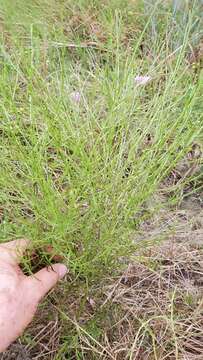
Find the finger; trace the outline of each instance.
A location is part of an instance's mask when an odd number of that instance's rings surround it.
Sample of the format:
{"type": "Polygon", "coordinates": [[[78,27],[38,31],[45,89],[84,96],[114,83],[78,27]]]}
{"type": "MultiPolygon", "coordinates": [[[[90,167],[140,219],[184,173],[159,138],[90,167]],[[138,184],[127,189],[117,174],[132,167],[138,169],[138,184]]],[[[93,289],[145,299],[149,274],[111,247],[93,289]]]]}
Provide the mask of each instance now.
{"type": "Polygon", "coordinates": [[[47,292],[55,286],[58,281],[64,277],[68,270],[66,266],[62,264],[55,264],[51,267],[43,268],[43,269],[36,273],[36,274],[31,276],[26,279],[28,283],[30,289],[34,296],[39,300],[45,296],[47,292]]]}
{"type": "Polygon", "coordinates": [[[0,259],[12,264],[18,264],[22,257],[24,252],[28,246],[30,242],[26,239],[18,239],[6,243],[0,244],[0,259]]]}

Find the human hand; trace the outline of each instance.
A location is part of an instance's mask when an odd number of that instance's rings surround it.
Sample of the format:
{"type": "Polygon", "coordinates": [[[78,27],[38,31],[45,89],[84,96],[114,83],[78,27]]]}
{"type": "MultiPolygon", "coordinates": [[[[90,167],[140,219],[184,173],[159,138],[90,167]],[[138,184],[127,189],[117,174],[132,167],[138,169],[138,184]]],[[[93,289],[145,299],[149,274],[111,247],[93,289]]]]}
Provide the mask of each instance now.
{"type": "Polygon", "coordinates": [[[60,264],[55,264],[51,267],[42,269],[34,275],[30,276],[25,276],[18,265],[24,251],[28,245],[28,241],[24,239],[20,239],[6,243],[0,244],[0,352],[3,352],[15,339],[21,335],[23,331],[31,321],[37,308],[38,303],[45,295],[57,282],[59,280],[63,278],[67,271],[66,265],[60,264]]]}

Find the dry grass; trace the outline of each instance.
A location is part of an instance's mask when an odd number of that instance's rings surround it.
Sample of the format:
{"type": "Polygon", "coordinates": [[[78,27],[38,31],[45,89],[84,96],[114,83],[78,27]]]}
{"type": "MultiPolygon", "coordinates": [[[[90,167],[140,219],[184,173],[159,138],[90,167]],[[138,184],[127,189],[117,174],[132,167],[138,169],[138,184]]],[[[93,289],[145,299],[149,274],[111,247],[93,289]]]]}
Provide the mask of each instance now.
{"type": "Polygon", "coordinates": [[[172,243],[160,247],[155,247],[142,254],[135,263],[129,265],[127,270],[119,279],[115,287],[115,283],[107,287],[107,295],[110,301],[120,306],[123,314],[119,322],[119,326],[112,328],[115,341],[110,341],[109,335],[109,341],[111,352],[114,356],[114,359],[157,359],[202,359],[203,355],[203,325],[202,318],[203,304],[202,300],[203,288],[203,254],[202,250],[180,244],[172,243]]]}

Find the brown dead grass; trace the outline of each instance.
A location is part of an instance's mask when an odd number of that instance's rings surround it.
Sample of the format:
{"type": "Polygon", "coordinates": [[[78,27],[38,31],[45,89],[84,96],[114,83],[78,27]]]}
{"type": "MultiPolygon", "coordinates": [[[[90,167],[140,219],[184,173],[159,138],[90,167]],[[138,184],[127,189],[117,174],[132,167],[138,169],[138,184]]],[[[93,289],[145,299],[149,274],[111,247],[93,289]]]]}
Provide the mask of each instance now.
{"type": "Polygon", "coordinates": [[[184,359],[203,359],[203,302],[202,298],[203,292],[203,251],[199,249],[175,243],[170,243],[160,247],[155,247],[142,254],[135,263],[129,265],[127,270],[119,280],[118,285],[113,284],[107,288],[107,297],[110,293],[109,301],[113,303],[119,304],[124,317],[120,319],[118,328],[114,328],[114,337],[118,340],[111,342],[111,351],[115,359],[184,359]]]}

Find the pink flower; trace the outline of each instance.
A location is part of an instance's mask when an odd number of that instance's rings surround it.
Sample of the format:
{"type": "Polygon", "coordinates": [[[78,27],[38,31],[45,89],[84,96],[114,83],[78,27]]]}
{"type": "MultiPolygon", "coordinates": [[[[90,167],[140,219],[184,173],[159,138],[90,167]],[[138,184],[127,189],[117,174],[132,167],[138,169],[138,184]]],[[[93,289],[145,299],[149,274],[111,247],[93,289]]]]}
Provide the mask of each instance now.
{"type": "Polygon", "coordinates": [[[70,95],[71,100],[75,103],[80,103],[81,99],[81,93],[78,91],[73,91],[70,95]]]}
{"type": "Polygon", "coordinates": [[[151,81],[152,79],[152,77],[150,76],[146,76],[146,75],[144,76],[136,76],[134,79],[135,83],[138,85],[144,85],[151,81]]]}

